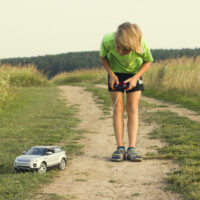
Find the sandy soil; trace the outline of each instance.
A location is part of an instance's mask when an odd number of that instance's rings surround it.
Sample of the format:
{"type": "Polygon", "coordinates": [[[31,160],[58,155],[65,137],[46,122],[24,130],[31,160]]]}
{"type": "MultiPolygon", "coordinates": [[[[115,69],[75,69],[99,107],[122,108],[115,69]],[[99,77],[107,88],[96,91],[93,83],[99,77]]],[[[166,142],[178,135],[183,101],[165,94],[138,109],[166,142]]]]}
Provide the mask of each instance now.
{"type": "MultiPolygon", "coordinates": [[[[105,116],[99,106],[95,104],[91,93],[84,91],[82,87],[64,86],[60,86],[61,98],[66,99],[67,105],[80,104],[80,111],[78,116],[82,121],[80,124],[79,128],[87,130],[84,134],[85,138],[80,141],[84,146],[84,154],[79,156],[75,156],[68,163],[65,170],[61,171],[53,181],[44,187],[39,192],[46,194],[56,194],[65,196],[72,199],[83,200],[165,200],[179,200],[184,198],[180,195],[162,190],[167,184],[165,178],[167,173],[171,170],[178,167],[176,164],[169,160],[145,159],[141,162],[132,162],[128,161],[118,162],[111,162],[110,157],[116,146],[115,138],[113,132],[112,119],[105,116]]],[[[139,132],[137,138],[137,148],[140,153],[144,155],[148,152],[156,152],[154,145],[159,147],[167,145],[156,139],[149,139],[148,133],[157,127],[155,124],[148,124],[143,121],[142,115],[147,111],[141,109],[139,119],[140,117],[139,132]]],[[[127,132],[125,128],[125,133],[124,137],[126,146],[127,146],[127,132]]]]}

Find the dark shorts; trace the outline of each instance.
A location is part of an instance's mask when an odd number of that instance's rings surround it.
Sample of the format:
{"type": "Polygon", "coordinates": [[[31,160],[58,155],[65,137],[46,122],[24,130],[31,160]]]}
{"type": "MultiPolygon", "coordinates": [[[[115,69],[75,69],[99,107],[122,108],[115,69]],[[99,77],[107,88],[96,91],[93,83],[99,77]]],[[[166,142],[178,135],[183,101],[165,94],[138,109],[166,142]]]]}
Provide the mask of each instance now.
{"type": "MultiPolygon", "coordinates": [[[[137,82],[136,87],[135,87],[130,90],[125,92],[128,93],[138,91],[142,91],[144,90],[144,86],[142,81],[142,77],[140,77],[140,78],[137,82]]],[[[123,82],[129,78],[132,78],[130,77],[134,76],[134,74],[120,73],[115,73],[115,74],[118,78],[119,82],[123,82]]],[[[110,82],[109,84],[110,78],[108,74],[108,91],[115,91],[117,90],[113,90],[110,86],[110,82]]],[[[125,91],[120,91],[123,92],[125,91]]]]}

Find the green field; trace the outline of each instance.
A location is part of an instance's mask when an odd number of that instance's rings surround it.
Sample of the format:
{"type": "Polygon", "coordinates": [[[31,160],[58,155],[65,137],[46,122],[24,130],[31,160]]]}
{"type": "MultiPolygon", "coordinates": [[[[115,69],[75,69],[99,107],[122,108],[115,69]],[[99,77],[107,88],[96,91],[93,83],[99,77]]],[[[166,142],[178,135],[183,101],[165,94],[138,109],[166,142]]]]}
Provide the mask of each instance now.
{"type": "Polygon", "coordinates": [[[143,77],[145,88],[144,95],[155,98],[167,101],[168,102],[173,102],[195,111],[200,111],[200,55],[195,59],[186,57],[175,59],[170,59],[155,63],[145,73],[143,77]]]}
{"type": "MultiPolygon", "coordinates": [[[[36,173],[25,173],[15,174],[13,170],[13,164],[15,157],[21,154],[23,150],[27,149],[34,145],[57,145],[62,144],[67,153],[68,159],[74,154],[81,154],[81,147],[77,142],[83,135],[84,130],[74,129],[80,122],[75,115],[78,111],[78,106],[66,106],[66,102],[59,99],[59,90],[55,86],[66,84],[84,86],[95,96],[96,102],[100,104],[106,116],[110,112],[112,103],[109,95],[107,89],[97,88],[93,86],[96,84],[105,84],[107,83],[105,70],[85,70],[61,74],[48,81],[42,74],[31,67],[24,70],[0,68],[0,87],[1,91],[0,98],[0,122],[1,120],[0,132],[0,199],[21,200],[32,197],[40,185],[48,182],[59,173],[57,169],[53,169],[44,175],[40,175],[36,173]]],[[[143,116],[147,123],[156,123],[160,125],[157,129],[152,132],[150,138],[158,138],[166,141],[168,145],[158,150],[158,154],[147,154],[145,157],[149,159],[172,159],[180,164],[180,169],[169,174],[167,180],[171,185],[168,189],[184,194],[187,199],[196,200],[200,199],[200,170],[199,166],[200,162],[200,124],[170,112],[161,112],[147,113],[143,116]]],[[[200,57],[197,57],[196,61],[184,59],[165,61],[159,63],[155,63],[144,76],[145,90],[143,94],[156,98],[178,103],[182,106],[200,112],[200,98],[199,93],[200,73],[198,61],[200,57]],[[186,77],[190,74],[189,78],[186,77]]],[[[140,101],[140,108],[146,108],[150,109],[157,106],[144,101],[140,101]]],[[[48,199],[61,199],[63,198],[52,194],[48,199]]]]}
{"type": "Polygon", "coordinates": [[[38,186],[40,183],[46,183],[54,176],[58,173],[56,169],[50,170],[44,175],[40,175],[36,173],[25,173],[15,174],[13,170],[13,163],[15,158],[22,153],[23,150],[26,150],[32,146],[37,145],[57,145],[62,144],[67,153],[67,157],[69,160],[74,153],[80,153],[82,146],[77,144],[77,138],[80,138],[82,131],[80,130],[72,130],[79,125],[79,120],[74,115],[79,110],[77,106],[66,107],[66,102],[61,101],[59,98],[59,92],[57,88],[51,87],[26,87],[18,89],[18,90],[14,100],[6,109],[4,109],[0,116],[1,125],[0,130],[0,199],[18,199],[22,200],[30,196],[38,186]]]}

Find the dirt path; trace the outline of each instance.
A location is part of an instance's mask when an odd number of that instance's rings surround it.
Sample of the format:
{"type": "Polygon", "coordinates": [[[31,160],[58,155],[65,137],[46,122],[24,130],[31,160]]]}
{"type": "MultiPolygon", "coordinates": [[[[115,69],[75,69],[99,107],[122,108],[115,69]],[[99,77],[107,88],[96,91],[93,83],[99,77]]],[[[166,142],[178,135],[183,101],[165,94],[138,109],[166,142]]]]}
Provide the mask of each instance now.
{"type": "MultiPolygon", "coordinates": [[[[149,110],[149,112],[154,112],[159,111],[168,110],[172,112],[176,113],[180,116],[186,117],[194,121],[196,121],[200,123],[200,116],[197,112],[181,107],[179,106],[181,105],[171,103],[167,103],[162,101],[157,100],[153,98],[142,96],[142,99],[148,102],[149,103],[155,104],[161,106],[161,107],[156,107],[153,109],[149,110]],[[165,107],[162,107],[163,105],[165,107]]],[[[103,88],[107,88],[107,86],[106,85],[102,85],[98,84],[97,87],[103,88]]]]}
{"type": "MultiPolygon", "coordinates": [[[[166,182],[164,178],[171,169],[177,168],[177,165],[168,160],[144,160],[138,163],[127,161],[116,163],[109,160],[112,153],[116,148],[116,144],[113,132],[112,122],[112,118],[106,118],[99,107],[95,104],[91,93],[84,91],[82,87],[64,86],[60,86],[61,97],[67,100],[67,104],[80,104],[80,110],[79,117],[82,121],[79,128],[89,131],[83,135],[86,137],[80,141],[85,145],[84,150],[84,154],[79,156],[74,156],[72,160],[69,161],[65,170],[60,172],[58,177],[55,178],[53,182],[42,188],[42,192],[48,194],[52,193],[65,196],[70,199],[85,200],[167,200],[176,200],[183,199],[179,195],[169,192],[164,192],[163,186],[166,186],[166,182]]],[[[144,155],[148,152],[152,152],[156,151],[151,146],[162,146],[165,145],[158,140],[150,139],[148,135],[157,125],[147,124],[142,121],[142,117],[140,115],[140,120],[139,131],[137,139],[137,149],[144,155]]],[[[127,132],[125,129],[125,143],[127,147],[127,132]]]]}

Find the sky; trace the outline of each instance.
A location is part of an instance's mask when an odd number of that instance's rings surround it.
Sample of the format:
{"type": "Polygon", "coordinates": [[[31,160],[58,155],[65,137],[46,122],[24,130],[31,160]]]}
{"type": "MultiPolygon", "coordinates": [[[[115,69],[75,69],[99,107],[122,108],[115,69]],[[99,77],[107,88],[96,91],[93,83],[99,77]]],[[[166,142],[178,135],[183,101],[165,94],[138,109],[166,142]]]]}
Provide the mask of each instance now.
{"type": "Polygon", "coordinates": [[[99,50],[100,45],[103,35],[109,32],[114,32],[121,23],[128,22],[135,23],[141,28],[143,35],[151,49],[164,48],[200,48],[200,0],[119,0],[0,0],[0,58],[25,57],[48,55],[53,55],[63,53],[82,51],[88,51],[99,50]]]}

